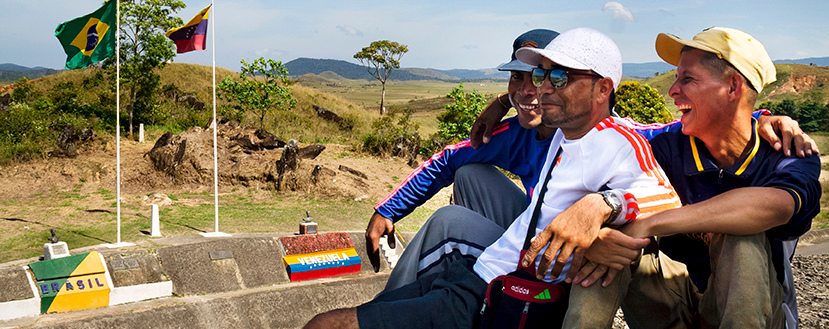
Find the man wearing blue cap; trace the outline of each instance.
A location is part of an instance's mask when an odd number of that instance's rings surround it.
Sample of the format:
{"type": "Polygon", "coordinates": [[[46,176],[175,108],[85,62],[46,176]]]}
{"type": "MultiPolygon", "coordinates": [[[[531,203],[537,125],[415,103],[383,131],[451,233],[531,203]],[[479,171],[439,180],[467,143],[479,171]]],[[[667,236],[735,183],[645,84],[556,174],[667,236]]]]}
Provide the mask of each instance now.
{"type": "MultiPolygon", "coordinates": [[[[501,95],[492,103],[516,108],[517,115],[501,122],[488,147],[473,149],[467,141],[447,146],[421,165],[378,204],[366,230],[367,250],[376,271],[379,267],[379,237],[388,234],[390,244],[394,243],[394,222],[403,218],[443,188],[453,183],[455,204],[477,212],[490,221],[473,224],[450,214],[435,216],[428,220],[407,247],[389,278],[385,290],[392,290],[414,281],[417,277],[444,270],[452,257],[476,257],[522,212],[526,208],[530,193],[526,194],[499,170],[496,166],[519,176],[526,191],[531,191],[538,179],[538,173],[554,129],[541,125],[541,113],[536,100],[536,87],[532,84],[529,72],[534,68],[515,59],[515,51],[522,47],[544,47],[559,34],[555,30],[535,29],[524,33],[514,40],[511,61],[498,66],[498,70],[510,72],[508,92],[501,95]]],[[[456,210],[442,210],[441,213],[456,211],[456,210]]]]}
{"type": "MultiPolygon", "coordinates": [[[[543,29],[533,29],[514,39],[510,61],[501,65],[496,69],[510,72],[508,92],[500,95],[489,105],[516,109],[517,115],[501,122],[495,127],[492,137],[484,147],[472,148],[469,141],[447,146],[424,163],[411,174],[391,193],[375,206],[375,214],[371,217],[366,233],[368,254],[375,270],[379,270],[379,237],[387,234],[391,245],[394,241],[394,224],[430,198],[441,189],[454,182],[453,188],[455,204],[480,214],[489,221],[474,221],[463,214],[466,210],[459,207],[447,207],[439,210],[429,218],[409,244],[390,275],[384,291],[392,290],[415,281],[418,277],[445,270],[449,263],[455,258],[476,258],[526,208],[539,177],[539,171],[555,130],[542,124],[542,115],[537,96],[537,87],[532,83],[530,72],[535,68],[515,58],[519,48],[545,48],[559,33],[543,29]],[[525,190],[520,189],[496,167],[509,171],[519,177],[525,190]]],[[[663,131],[678,130],[680,125],[656,125],[636,129],[640,134],[653,135],[663,131]]]]}
{"type": "MultiPolygon", "coordinates": [[[[537,90],[531,82],[530,71],[535,68],[516,59],[516,51],[522,47],[543,48],[559,34],[555,30],[533,29],[514,39],[510,61],[499,66],[498,70],[511,72],[507,91],[491,103],[490,108],[507,110],[511,107],[516,109],[517,115],[487,128],[487,143],[474,149],[475,139],[448,146],[425,162],[376,205],[366,231],[367,252],[376,272],[380,268],[379,238],[387,234],[390,244],[394,246],[394,223],[406,216],[440,190],[453,183],[455,204],[481,214],[489,222],[469,222],[469,218],[457,213],[465,211],[454,207],[441,208],[427,221],[407,247],[390,276],[384,291],[389,291],[414,281],[419,276],[443,271],[451,260],[457,258],[475,258],[494,240],[491,233],[505,229],[527,206],[548,146],[555,129],[542,125],[537,90]],[[517,175],[523,183],[525,193],[498,170],[496,166],[517,175]]],[[[680,130],[681,124],[677,121],[664,125],[639,125],[629,120],[635,131],[649,138],[662,132],[680,130]]],[[[789,125],[776,120],[774,125],[782,125],[784,133],[789,125]]],[[[480,146],[480,135],[477,140],[480,146]]]]}

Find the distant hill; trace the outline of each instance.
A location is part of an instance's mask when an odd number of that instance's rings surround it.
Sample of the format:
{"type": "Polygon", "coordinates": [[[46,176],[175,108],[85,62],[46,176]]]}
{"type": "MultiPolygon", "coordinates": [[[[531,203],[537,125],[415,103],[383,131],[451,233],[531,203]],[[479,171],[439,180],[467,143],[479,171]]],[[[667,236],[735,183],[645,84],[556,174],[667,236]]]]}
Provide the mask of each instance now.
{"type": "Polygon", "coordinates": [[[648,62],[646,63],[623,63],[623,75],[645,79],[654,77],[671,70],[675,69],[675,66],[664,62],[648,62]]]}
{"type": "MultiPolygon", "coordinates": [[[[391,73],[390,80],[406,81],[413,80],[435,80],[452,81],[486,79],[505,80],[509,78],[508,73],[499,71],[493,68],[487,69],[458,69],[444,70],[424,68],[400,68],[391,73]]],[[[356,79],[375,80],[361,65],[342,60],[324,59],[298,58],[284,64],[288,70],[290,76],[296,77],[308,74],[319,74],[323,72],[330,71],[346,79],[356,79]]],[[[661,74],[675,68],[671,65],[663,62],[650,62],[652,63],[623,64],[623,74],[635,78],[651,78],[657,73],[661,74]]]]}
{"type": "Polygon", "coordinates": [[[819,66],[829,66],[829,57],[812,57],[814,58],[796,59],[791,59],[777,60],[773,63],[780,64],[787,64],[785,63],[794,64],[799,64],[819,66]]]}
{"type": "MultiPolygon", "coordinates": [[[[362,65],[351,63],[343,60],[298,58],[284,64],[290,75],[296,77],[308,74],[314,74],[318,75],[324,72],[329,71],[347,79],[356,79],[375,80],[362,65]]],[[[389,79],[401,81],[420,80],[435,80],[452,81],[482,79],[508,79],[508,74],[493,69],[475,70],[460,69],[448,70],[440,70],[424,68],[401,68],[392,71],[389,79]]]]}
{"type": "MultiPolygon", "coordinates": [[[[775,67],[777,72],[777,81],[765,87],[758,97],[757,105],[767,101],[773,101],[778,102],[788,98],[795,101],[814,100],[816,96],[822,98],[825,103],[829,94],[829,67],[821,66],[813,66],[801,64],[792,64],[776,63],[775,67]]],[[[675,71],[669,71],[658,76],[638,81],[642,84],[645,84],[657,89],[664,98],[670,110],[674,110],[673,99],[668,95],[668,91],[675,80],[675,71]]]]}
{"type": "Polygon", "coordinates": [[[52,75],[62,71],[53,69],[41,67],[30,68],[10,63],[0,64],[0,85],[3,85],[13,83],[24,77],[30,80],[39,78],[43,76],[52,75]]]}
{"type": "MultiPolygon", "coordinates": [[[[674,66],[664,62],[648,62],[646,63],[627,63],[623,64],[623,74],[628,76],[646,79],[652,78],[677,68],[674,66]]],[[[794,59],[788,59],[772,61],[776,64],[799,64],[815,66],[829,66],[829,57],[812,57],[814,58],[794,59]]]]}

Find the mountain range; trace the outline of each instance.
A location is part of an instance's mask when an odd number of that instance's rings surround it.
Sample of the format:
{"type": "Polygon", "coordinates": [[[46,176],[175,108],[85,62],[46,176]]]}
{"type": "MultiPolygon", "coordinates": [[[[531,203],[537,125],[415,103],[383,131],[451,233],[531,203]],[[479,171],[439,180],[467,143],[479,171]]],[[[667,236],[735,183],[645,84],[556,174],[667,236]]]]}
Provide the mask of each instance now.
{"type": "MultiPolygon", "coordinates": [[[[298,58],[283,64],[293,78],[307,74],[319,75],[325,73],[326,77],[339,77],[347,79],[356,79],[375,80],[362,65],[343,60],[327,59],[298,58]]],[[[400,68],[392,71],[389,79],[402,81],[415,80],[438,80],[451,81],[485,79],[508,79],[508,73],[499,71],[493,68],[487,69],[457,69],[445,70],[425,68],[400,68]]],[[[55,74],[62,71],[43,67],[30,68],[10,63],[0,64],[0,82],[11,83],[21,78],[34,79],[47,75],[55,74]]],[[[635,78],[650,78],[674,69],[672,65],[662,62],[650,62],[646,63],[623,63],[623,75],[635,78]]],[[[829,66],[829,57],[815,57],[811,58],[778,60],[773,62],[780,64],[789,63],[819,66],[829,66]]]]}
{"type": "Polygon", "coordinates": [[[43,67],[37,67],[31,68],[9,63],[0,64],[0,81],[13,82],[21,78],[25,77],[28,79],[35,79],[44,76],[58,73],[61,70],[57,70],[43,67]]]}
{"type": "MultiPolygon", "coordinates": [[[[307,74],[319,75],[324,72],[330,72],[326,75],[334,74],[347,79],[362,79],[371,80],[375,79],[360,65],[342,60],[326,59],[298,58],[284,64],[290,75],[295,77],[307,74]]],[[[389,80],[444,80],[448,81],[459,80],[490,79],[508,79],[508,73],[493,69],[480,69],[476,70],[464,69],[443,70],[424,68],[401,68],[392,71],[389,80]]],[[[623,63],[623,75],[635,78],[650,78],[674,69],[673,65],[663,62],[650,62],[646,63],[623,63]]],[[[773,62],[779,64],[790,63],[821,66],[829,66],[829,57],[792,60],[779,60],[773,62]]]]}

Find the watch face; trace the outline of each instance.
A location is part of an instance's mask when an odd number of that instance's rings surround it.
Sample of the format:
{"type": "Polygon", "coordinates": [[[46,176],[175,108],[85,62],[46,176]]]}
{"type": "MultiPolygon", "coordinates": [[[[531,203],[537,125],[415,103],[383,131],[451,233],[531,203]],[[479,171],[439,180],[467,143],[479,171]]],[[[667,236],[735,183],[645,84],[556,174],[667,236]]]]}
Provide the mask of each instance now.
{"type": "Polygon", "coordinates": [[[622,202],[621,200],[616,194],[609,191],[603,191],[602,194],[608,204],[615,209],[621,207],[622,202]]]}

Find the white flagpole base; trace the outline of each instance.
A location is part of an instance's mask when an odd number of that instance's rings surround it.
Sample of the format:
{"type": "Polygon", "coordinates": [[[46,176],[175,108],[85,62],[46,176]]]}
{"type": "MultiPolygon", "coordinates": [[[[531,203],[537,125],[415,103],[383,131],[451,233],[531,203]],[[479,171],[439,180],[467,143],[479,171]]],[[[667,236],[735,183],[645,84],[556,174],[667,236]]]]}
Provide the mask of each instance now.
{"type": "Polygon", "coordinates": [[[114,248],[118,248],[125,247],[134,246],[137,244],[126,242],[118,242],[120,243],[107,244],[103,244],[103,246],[111,249],[114,248]]]}
{"type": "Polygon", "coordinates": [[[231,237],[232,235],[227,233],[219,232],[203,232],[199,234],[205,237],[231,237]]]}

